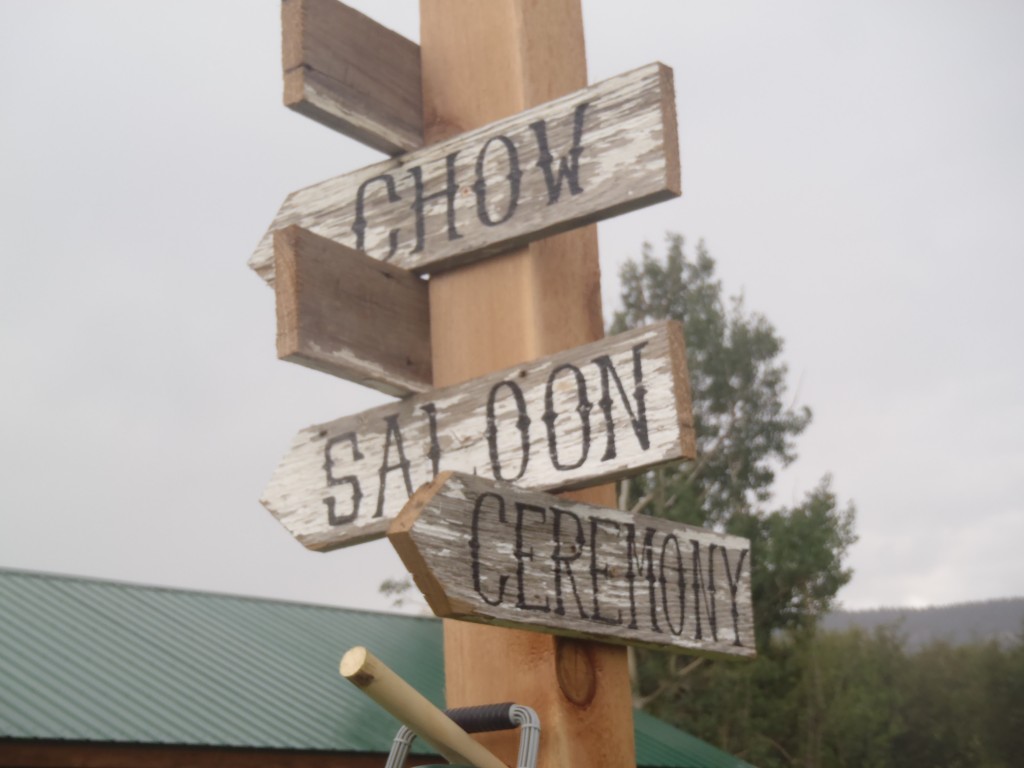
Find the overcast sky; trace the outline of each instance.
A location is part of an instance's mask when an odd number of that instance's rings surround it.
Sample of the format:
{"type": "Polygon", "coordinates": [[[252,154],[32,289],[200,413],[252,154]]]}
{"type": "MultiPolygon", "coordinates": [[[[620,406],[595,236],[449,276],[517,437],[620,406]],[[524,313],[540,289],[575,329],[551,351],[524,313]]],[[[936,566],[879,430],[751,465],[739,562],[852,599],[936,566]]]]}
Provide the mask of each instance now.
{"type": "MultiPolygon", "coordinates": [[[[378,160],[383,156],[282,107],[278,0],[74,1],[0,0],[0,228],[4,270],[0,285],[0,566],[358,607],[385,608],[376,585],[405,572],[385,541],[321,555],[303,550],[257,501],[296,430],[383,403],[385,396],[275,358],[273,294],[245,263],[288,192],[378,160]]],[[[744,292],[748,308],[765,314],[785,340],[794,401],[812,407],[815,421],[798,443],[800,460],[779,477],[775,504],[794,504],[829,471],[839,496],[859,509],[852,581],[839,596],[848,608],[937,604],[1024,594],[1024,404],[1021,224],[1024,218],[1024,4],[1013,0],[804,2],[584,1],[590,81],[595,82],[659,59],[675,69],[684,197],[599,225],[605,313],[616,307],[618,266],[669,230],[706,241],[729,293],[744,292]]],[[[416,2],[350,3],[409,38],[418,39],[416,2]]]]}

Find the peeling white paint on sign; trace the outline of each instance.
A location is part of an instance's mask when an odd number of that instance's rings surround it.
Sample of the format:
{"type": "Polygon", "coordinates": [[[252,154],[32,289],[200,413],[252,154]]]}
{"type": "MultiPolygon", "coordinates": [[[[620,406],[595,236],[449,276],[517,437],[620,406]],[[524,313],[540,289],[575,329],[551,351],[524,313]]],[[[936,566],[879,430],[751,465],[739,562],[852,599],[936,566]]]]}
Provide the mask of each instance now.
{"type": "Polygon", "coordinates": [[[680,195],[678,145],[671,69],[654,63],[457,137],[294,192],[288,197],[248,263],[271,284],[274,276],[272,231],[294,224],[408,270],[427,274],[484,257],[536,239],[680,195]]]}
{"type": "Polygon", "coordinates": [[[694,457],[694,437],[682,329],[671,321],[639,329],[455,386],[433,391],[300,431],[275,471],[261,501],[301,543],[312,549],[327,550],[383,536],[391,519],[396,516],[415,489],[445,470],[455,470],[537,489],[563,489],[587,486],[636,473],[654,465],[694,457]]]}

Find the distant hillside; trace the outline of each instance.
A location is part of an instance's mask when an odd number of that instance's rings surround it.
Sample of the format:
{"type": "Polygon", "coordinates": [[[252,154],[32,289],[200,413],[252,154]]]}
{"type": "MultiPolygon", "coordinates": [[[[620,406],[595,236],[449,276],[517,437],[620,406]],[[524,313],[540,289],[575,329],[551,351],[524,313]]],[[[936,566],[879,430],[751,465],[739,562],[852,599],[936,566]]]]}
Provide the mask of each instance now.
{"type": "Polygon", "coordinates": [[[837,611],[827,615],[823,623],[824,629],[840,631],[855,627],[868,631],[881,626],[896,627],[900,635],[905,638],[907,650],[915,650],[930,642],[943,640],[957,646],[978,641],[996,640],[1005,645],[1020,641],[1024,630],[1024,598],[1003,599],[923,608],[889,608],[855,611],[837,611]]]}

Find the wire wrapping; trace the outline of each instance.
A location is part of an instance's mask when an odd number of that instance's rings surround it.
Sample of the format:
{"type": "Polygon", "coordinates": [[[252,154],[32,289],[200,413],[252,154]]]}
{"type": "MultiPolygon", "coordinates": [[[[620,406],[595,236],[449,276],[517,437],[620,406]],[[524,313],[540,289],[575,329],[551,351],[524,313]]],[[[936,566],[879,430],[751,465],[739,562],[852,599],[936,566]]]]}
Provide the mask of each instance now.
{"type": "MultiPolygon", "coordinates": [[[[517,727],[521,728],[517,768],[536,768],[539,749],[540,731],[540,721],[536,711],[527,706],[504,703],[500,704],[458,708],[445,711],[448,715],[465,730],[470,733],[496,730],[506,730],[517,727]]],[[[417,736],[407,726],[401,725],[394,739],[384,768],[403,768],[412,743],[417,736]]]]}

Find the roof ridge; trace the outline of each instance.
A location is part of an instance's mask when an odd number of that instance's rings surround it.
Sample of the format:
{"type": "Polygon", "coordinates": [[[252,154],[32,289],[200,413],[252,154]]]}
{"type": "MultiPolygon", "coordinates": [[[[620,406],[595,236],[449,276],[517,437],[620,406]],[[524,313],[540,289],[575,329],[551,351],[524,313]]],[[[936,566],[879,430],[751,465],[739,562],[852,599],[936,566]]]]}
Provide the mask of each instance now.
{"type": "Polygon", "coordinates": [[[309,609],[317,609],[330,611],[436,622],[438,618],[434,616],[401,613],[382,610],[332,605],[292,599],[206,590],[185,587],[143,583],[99,576],[67,574],[50,571],[31,570],[0,565],[0,577],[9,575],[51,581],[87,583],[121,589],[134,589],[174,593],[200,597],[220,598],[229,600],[276,604],[309,609]]]}
{"type": "MultiPolygon", "coordinates": [[[[433,618],[146,585],[97,578],[0,567],[0,600],[10,620],[0,623],[0,676],[9,684],[0,686],[0,738],[242,748],[324,750],[357,754],[386,754],[399,724],[342,679],[336,670],[342,650],[357,644],[369,646],[422,694],[440,704],[444,701],[443,633],[440,622],[433,618]]],[[[680,768],[686,765],[727,768],[747,765],[714,747],[646,714],[634,714],[638,764],[652,768],[680,768]]],[[[430,755],[428,746],[413,744],[416,754],[430,755]]]]}

